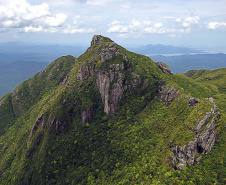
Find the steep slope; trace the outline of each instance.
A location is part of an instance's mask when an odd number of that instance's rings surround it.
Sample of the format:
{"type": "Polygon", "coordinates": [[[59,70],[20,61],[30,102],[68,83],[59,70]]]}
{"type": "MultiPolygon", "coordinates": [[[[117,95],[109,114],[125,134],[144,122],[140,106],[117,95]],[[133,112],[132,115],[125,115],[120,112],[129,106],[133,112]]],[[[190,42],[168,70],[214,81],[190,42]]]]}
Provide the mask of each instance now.
{"type": "Polygon", "coordinates": [[[4,133],[5,129],[11,126],[16,120],[16,118],[19,118],[22,114],[28,110],[39,101],[42,97],[46,96],[52,92],[56,86],[63,82],[66,76],[71,69],[75,62],[75,58],[71,56],[66,56],[58,59],[53,62],[45,69],[37,74],[33,77],[27,80],[15,88],[13,94],[9,94],[4,97],[0,100],[0,107],[1,105],[0,114],[0,121],[1,125],[0,136],[4,133]]]}
{"type": "Polygon", "coordinates": [[[170,73],[169,69],[165,70],[164,65],[156,64],[147,57],[129,52],[108,38],[100,36],[94,36],[89,47],[85,53],[76,59],[71,56],[63,57],[55,61],[43,71],[18,86],[13,93],[6,96],[0,100],[0,125],[5,128],[0,139],[0,179],[3,184],[140,184],[186,183],[215,182],[223,183],[225,167],[222,163],[225,150],[223,146],[225,141],[224,132],[224,115],[211,98],[207,99],[211,93],[207,87],[183,75],[175,75],[170,73]],[[212,155],[218,156],[215,160],[210,162],[212,155]],[[187,150],[185,149],[193,143],[193,149],[187,150]],[[197,168],[199,172],[192,172],[197,168]],[[207,172],[201,169],[208,168],[207,172]],[[201,99],[190,98],[194,96],[201,99]]]}

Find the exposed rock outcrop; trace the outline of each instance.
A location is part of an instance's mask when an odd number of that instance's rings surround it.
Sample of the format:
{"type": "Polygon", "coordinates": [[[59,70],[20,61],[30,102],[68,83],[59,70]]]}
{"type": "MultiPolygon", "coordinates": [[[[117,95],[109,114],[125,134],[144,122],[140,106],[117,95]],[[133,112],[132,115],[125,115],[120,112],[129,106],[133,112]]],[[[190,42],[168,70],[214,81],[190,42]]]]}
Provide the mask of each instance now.
{"type": "Polygon", "coordinates": [[[93,58],[92,61],[89,63],[83,63],[80,68],[78,72],[77,79],[78,80],[83,80],[83,81],[87,80],[90,76],[91,75],[93,75],[96,68],[96,62],[93,58]]]}
{"type": "Polygon", "coordinates": [[[172,74],[171,73],[171,71],[169,67],[169,66],[164,63],[160,62],[158,62],[156,63],[158,67],[162,70],[162,72],[168,75],[172,74]]]}
{"type": "Polygon", "coordinates": [[[167,103],[171,103],[174,99],[180,95],[180,91],[178,90],[173,86],[165,86],[165,82],[162,81],[158,83],[158,88],[159,92],[161,95],[161,100],[167,102],[167,103]]]}
{"type": "Polygon", "coordinates": [[[84,62],[81,66],[79,72],[78,70],[78,74],[77,79],[79,80],[83,80],[83,81],[89,78],[89,74],[88,65],[85,63],[84,62]]]}
{"type": "Polygon", "coordinates": [[[27,152],[27,156],[29,157],[33,151],[35,151],[40,144],[41,140],[43,136],[47,121],[47,120],[48,119],[44,118],[44,114],[45,113],[41,114],[41,116],[36,119],[38,120],[36,120],[34,125],[31,131],[28,141],[28,143],[31,143],[31,141],[33,137],[33,136],[38,129],[41,123],[41,128],[35,141],[34,140],[35,145],[31,148],[29,152],[27,152]]]}
{"type": "MultiPolygon", "coordinates": [[[[96,77],[96,83],[100,93],[104,107],[104,112],[108,115],[112,116],[116,113],[117,109],[118,103],[122,97],[124,92],[126,88],[125,83],[125,74],[124,72],[125,68],[124,63],[119,62],[121,63],[117,63],[110,65],[109,65],[107,70],[100,69],[96,69],[95,73],[96,77]]],[[[128,61],[128,59],[125,55],[125,54],[119,52],[117,48],[117,44],[114,42],[109,42],[111,43],[105,45],[103,49],[97,48],[97,49],[95,53],[98,57],[101,62],[106,62],[112,59],[116,56],[121,55],[123,60],[128,61]]],[[[102,44],[102,37],[97,35],[98,36],[94,36],[92,40],[91,45],[97,45],[99,48],[102,44]]],[[[96,68],[92,66],[94,63],[90,63],[90,69],[96,68]]]]}
{"type": "Polygon", "coordinates": [[[42,115],[36,119],[38,120],[36,120],[34,125],[32,129],[29,137],[29,141],[31,141],[32,138],[34,133],[38,128],[43,119],[44,114],[40,114],[42,115]]]}
{"type": "Polygon", "coordinates": [[[193,131],[196,136],[196,138],[188,143],[187,145],[181,146],[174,146],[171,142],[172,150],[173,154],[174,152],[174,156],[168,158],[170,159],[172,168],[180,170],[186,166],[191,165],[195,163],[199,163],[201,160],[202,156],[196,158],[196,154],[200,152],[200,155],[204,154],[208,154],[211,150],[214,144],[217,139],[217,134],[215,131],[217,126],[216,126],[220,117],[220,113],[219,113],[216,105],[214,102],[213,98],[208,98],[209,102],[212,103],[213,107],[210,112],[207,112],[205,116],[195,125],[193,131]],[[210,123],[208,123],[211,117],[212,117],[210,123]]]}
{"type": "Polygon", "coordinates": [[[197,99],[193,97],[194,98],[190,98],[188,101],[189,106],[195,106],[200,100],[201,99],[197,99]]]}
{"type": "Polygon", "coordinates": [[[94,35],[91,42],[91,46],[96,44],[97,43],[100,45],[103,43],[101,42],[103,38],[101,37],[103,36],[98,35],[94,35]]]}
{"type": "Polygon", "coordinates": [[[104,105],[104,112],[108,115],[109,115],[113,116],[116,112],[118,103],[121,98],[122,98],[124,90],[124,80],[123,73],[120,71],[124,69],[124,64],[114,64],[112,65],[111,65],[109,69],[110,69],[109,72],[99,71],[96,72],[96,83],[98,88],[101,95],[102,101],[104,105]],[[111,86],[111,90],[110,88],[111,86]]]}

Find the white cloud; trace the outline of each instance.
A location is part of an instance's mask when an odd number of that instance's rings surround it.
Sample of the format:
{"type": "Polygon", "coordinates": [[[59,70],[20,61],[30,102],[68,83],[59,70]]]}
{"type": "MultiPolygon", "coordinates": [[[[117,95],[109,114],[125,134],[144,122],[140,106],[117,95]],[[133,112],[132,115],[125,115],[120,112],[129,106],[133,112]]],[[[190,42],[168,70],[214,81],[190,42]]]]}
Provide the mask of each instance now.
{"type": "Polygon", "coordinates": [[[141,22],[134,19],[129,23],[131,24],[126,24],[122,22],[118,21],[114,21],[110,24],[109,25],[110,27],[107,32],[114,33],[120,33],[117,35],[121,38],[136,37],[140,37],[141,35],[148,34],[170,34],[170,36],[180,34],[187,34],[191,32],[191,28],[187,28],[185,29],[181,28],[177,28],[177,29],[172,26],[163,24],[162,22],[152,23],[149,21],[143,21],[141,22]]]}
{"type": "Polygon", "coordinates": [[[113,22],[108,25],[115,26],[113,25],[123,24],[123,22],[118,21],[114,20],[113,22]]]}
{"type": "Polygon", "coordinates": [[[156,23],[156,25],[155,23],[153,27],[157,29],[158,28],[160,28],[164,25],[161,23],[156,23]]]}
{"type": "Polygon", "coordinates": [[[201,19],[197,16],[192,16],[194,17],[185,17],[184,20],[185,22],[193,24],[198,24],[199,23],[199,19],[201,19]]]}
{"type": "Polygon", "coordinates": [[[49,5],[45,3],[34,5],[29,4],[26,0],[10,0],[6,1],[0,0],[0,24],[1,30],[7,29],[6,31],[10,30],[15,29],[19,32],[48,32],[52,33],[56,32],[67,33],[89,33],[94,31],[93,29],[81,27],[83,23],[81,16],[75,16],[73,20],[71,25],[67,23],[66,25],[66,20],[68,16],[64,13],[60,13],[52,14],[49,5]]]}
{"type": "Polygon", "coordinates": [[[216,30],[214,29],[222,28],[226,28],[226,22],[210,22],[207,27],[209,29],[216,30]]]}
{"type": "Polygon", "coordinates": [[[67,15],[62,13],[58,13],[60,14],[56,14],[52,16],[47,16],[49,17],[44,18],[44,23],[47,25],[45,26],[56,27],[61,26],[65,21],[67,17],[67,15]]]}
{"type": "Polygon", "coordinates": [[[65,21],[67,17],[67,15],[63,13],[53,14],[51,14],[49,6],[47,3],[37,4],[39,5],[33,5],[29,4],[26,0],[9,0],[8,3],[4,3],[4,6],[0,4],[0,18],[1,22],[0,24],[2,27],[9,28],[24,28],[25,32],[32,31],[41,31],[43,27],[52,27],[61,26],[65,21]]]}
{"type": "Polygon", "coordinates": [[[44,3],[37,5],[31,5],[24,0],[9,0],[8,3],[9,4],[0,5],[0,19],[3,20],[9,20],[13,21],[15,19],[19,19],[22,21],[28,21],[40,18],[46,16],[50,15],[49,8],[48,4],[44,3]]]}
{"type": "Polygon", "coordinates": [[[181,18],[176,18],[176,20],[175,18],[176,22],[181,22],[181,18]]]}
{"type": "Polygon", "coordinates": [[[134,18],[132,21],[132,25],[131,26],[137,27],[141,26],[141,23],[140,22],[135,20],[134,18]]]}
{"type": "Polygon", "coordinates": [[[27,32],[40,32],[45,30],[40,26],[39,27],[27,26],[28,27],[24,27],[24,31],[27,32]]]}
{"type": "Polygon", "coordinates": [[[185,27],[189,27],[193,24],[198,24],[200,19],[199,16],[190,16],[188,17],[184,17],[176,18],[175,21],[179,23],[182,23],[182,26],[185,27]]]}
{"type": "Polygon", "coordinates": [[[121,1],[119,0],[89,0],[85,3],[88,5],[97,6],[105,6],[110,3],[112,2],[121,1]]]}
{"type": "Polygon", "coordinates": [[[63,30],[62,32],[67,34],[80,33],[91,33],[95,31],[95,30],[90,28],[86,29],[85,28],[81,28],[74,26],[68,25],[68,27],[64,29],[63,30]]]}
{"type": "Polygon", "coordinates": [[[151,22],[149,21],[143,21],[144,25],[148,25],[147,26],[151,24],[151,22]]]}
{"type": "Polygon", "coordinates": [[[191,24],[192,23],[184,22],[182,25],[185,27],[189,27],[191,24]]]}
{"type": "Polygon", "coordinates": [[[145,33],[165,33],[164,29],[160,29],[153,27],[147,27],[144,29],[145,33]]]}
{"type": "Polygon", "coordinates": [[[120,33],[124,32],[128,32],[128,27],[120,25],[116,25],[112,26],[111,28],[109,28],[107,32],[112,33],[116,32],[120,33]]]}
{"type": "Polygon", "coordinates": [[[107,30],[107,32],[112,33],[112,32],[115,33],[115,32],[122,33],[124,32],[129,33],[129,32],[132,33],[139,32],[139,30],[140,30],[142,26],[141,22],[137,21],[138,20],[133,19],[129,25],[126,25],[122,22],[118,21],[114,21],[108,25],[112,26],[107,30]]]}

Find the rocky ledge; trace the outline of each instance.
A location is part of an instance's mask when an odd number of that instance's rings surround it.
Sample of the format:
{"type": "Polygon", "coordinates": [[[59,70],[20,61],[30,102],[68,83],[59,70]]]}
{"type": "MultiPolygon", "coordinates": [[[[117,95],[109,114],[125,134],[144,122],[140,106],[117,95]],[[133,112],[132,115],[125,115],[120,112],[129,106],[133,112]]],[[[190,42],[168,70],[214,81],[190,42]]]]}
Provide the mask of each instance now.
{"type": "Polygon", "coordinates": [[[181,146],[174,146],[173,142],[171,142],[172,151],[174,155],[169,157],[169,162],[170,166],[174,169],[179,170],[183,169],[185,166],[200,162],[203,154],[208,154],[211,150],[218,137],[218,135],[215,131],[217,127],[218,121],[220,117],[220,114],[215,103],[213,98],[206,98],[213,106],[209,112],[206,112],[206,114],[200,121],[195,123],[195,125],[193,129],[193,132],[196,136],[194,140],[190,141],[187,145],[181,146]],[[200,154],[198,158],[196,154],[200,154]]]}
{"type": "Polygon", "coordinates": [[[157,62],[156,64],[162,71],[164,73],[168,75],[172,74],[171,73],[171,71],[169,67],[169,66],[162,62],[157,62]]]}
{"type": "Polygon", "coordinates": [[[180,91],[178,90],[173,86],[168,86],[164,84],[167,84],[163,81],[162,81],[158,83],[157,88],[159,92],[161,95],[161,100],[167,102],[165,103],[169,103],[170,104],[174,99],[180,95],[180,91]]]}

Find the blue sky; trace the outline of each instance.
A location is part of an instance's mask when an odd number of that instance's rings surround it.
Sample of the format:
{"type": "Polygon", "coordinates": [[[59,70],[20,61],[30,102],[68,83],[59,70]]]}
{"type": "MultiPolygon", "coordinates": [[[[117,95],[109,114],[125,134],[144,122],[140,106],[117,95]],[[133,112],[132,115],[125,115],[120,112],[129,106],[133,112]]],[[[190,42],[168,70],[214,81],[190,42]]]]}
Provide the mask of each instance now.
{"type": "Polygon", "coordinates": [[[50,43],[73,44],[80,43],[89,44],[93,35],[98,34],[109,37],[120,44],[129,45],[162,44],[198,47],[226,47],[226,0],[133,0],[0,0],[0,42],[4,42],[19,41],[35,43],[50,43]]]}

